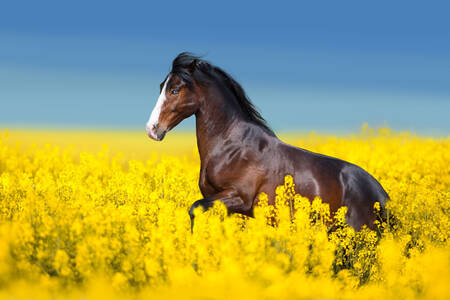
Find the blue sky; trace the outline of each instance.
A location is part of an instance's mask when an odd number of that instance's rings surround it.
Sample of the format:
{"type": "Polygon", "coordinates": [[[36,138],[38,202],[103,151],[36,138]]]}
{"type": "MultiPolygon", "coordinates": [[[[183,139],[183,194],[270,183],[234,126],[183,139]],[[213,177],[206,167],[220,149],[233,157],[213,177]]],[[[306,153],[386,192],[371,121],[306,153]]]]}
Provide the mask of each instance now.
{"type": "MultiPolygon", "coordinates": [[[[448,16],[450,6],[444,2],[380,1],[369,3],[362,1],[278,1],[274,2],[214,1],[71,1],[19,1],[0,3],[0,123],[2,127],[30,127],[126,129],[143,129],[159,93],[159,84],[169,70],[171,61],[180,51],[190,51],[201,54],[233,75],[243,85],[250,97],[275,130],[294,130],[328,132],[355,132],[365,121],[374,126],[387,125],[398,130],[410,130],[425,134],[448,135],[450,131],[450,23],[448,16]]],[[[180,125],[181,129],[193,129],[194,120],[187,120],[180,125]]]]}

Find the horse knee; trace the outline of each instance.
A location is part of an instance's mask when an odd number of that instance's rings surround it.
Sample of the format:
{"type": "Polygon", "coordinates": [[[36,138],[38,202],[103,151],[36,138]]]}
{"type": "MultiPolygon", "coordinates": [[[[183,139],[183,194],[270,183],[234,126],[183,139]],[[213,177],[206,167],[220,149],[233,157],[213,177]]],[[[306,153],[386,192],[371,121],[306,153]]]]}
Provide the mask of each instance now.
{"type": "Polygon", "coordinates": [[[197,207],[202,206],[202,202],[201,201],[203,200],[198,200],[194,202],[191,206],[189,211],[189,215],[191,219],[191,220],[195,218],[194,212],[197,207]]]}

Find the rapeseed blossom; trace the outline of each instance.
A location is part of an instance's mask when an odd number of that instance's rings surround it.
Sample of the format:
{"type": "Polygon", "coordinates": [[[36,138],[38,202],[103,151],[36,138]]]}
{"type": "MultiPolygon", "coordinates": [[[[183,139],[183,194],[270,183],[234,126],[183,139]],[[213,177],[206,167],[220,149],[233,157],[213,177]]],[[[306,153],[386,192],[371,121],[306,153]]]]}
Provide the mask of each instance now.
{"type": "MultiPolygon", "coordinates": [[[[333,215],[319,197],[311,201],[296,193],[292,177],[286,173],[285,183],[276,190],[276,208],[268,205],[267,195],[261,194],[253,219],[236,215],[228,216],[223,205],[217,203],[209,212],[196,211],[196,225],[192,234],[188,212],[190,205],[201,197],[198,187],[199,159],[194,148],[179,144],[177,153],[142,153],[131,142],[122,147],[123,153],[111,153],[106,145],[99,151],[68,147],[55,138],[55,144],[39,145],[39,141],[14,132],[0,134],[0,286],[0,298],[101,298],[139,298],[282,299],[305,298],[373,299],[448,299],[450,276],[450,139],[418,137],[410,133],[395,133],[386,128],[375,130],[364,127],[360,133],[344,137],[310,134],[296,139],[295,144],[303,148],[341,158],[361,166],[377,178],[392,198],[388,205],[390,218],[373,231],[366,229],[356,232],[345,224],[345,206],[333,215]]],[[[116,133],[101,142],[115,144],[127,133],[116,133]]],[[[81,136],[74,144],[84,142],[81,136]]]]}

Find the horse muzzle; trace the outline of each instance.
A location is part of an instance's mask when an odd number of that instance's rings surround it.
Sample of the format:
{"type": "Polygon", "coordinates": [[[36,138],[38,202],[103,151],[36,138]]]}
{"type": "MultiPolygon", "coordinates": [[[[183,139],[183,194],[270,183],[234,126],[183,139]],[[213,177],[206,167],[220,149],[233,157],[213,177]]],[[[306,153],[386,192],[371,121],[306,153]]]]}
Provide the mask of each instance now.
{"type": "Polygon", "coordinates": [[[165,135],[167,132],[167,130],[165,129],[160,128],[158,125],[149,125],[147,124],[146,128],[147,134],[150,138],[156,141],[161,141],[164,139],[165,135]]]}

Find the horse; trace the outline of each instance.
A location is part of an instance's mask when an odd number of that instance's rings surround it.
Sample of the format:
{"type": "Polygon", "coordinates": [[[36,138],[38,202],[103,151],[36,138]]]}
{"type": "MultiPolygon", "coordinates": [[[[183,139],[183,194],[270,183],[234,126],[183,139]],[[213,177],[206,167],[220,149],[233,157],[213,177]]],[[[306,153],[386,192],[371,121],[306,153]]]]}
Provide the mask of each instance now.
{"type": "Polygon", "coordinates": [[[263,192],[267,194],[270,205],[274,205],[276,187],[283,184],[284,177],[288,174],[292,176],[295,184],[295,192],[311,200],[319,196],[324,203],[328,203],[333,214],[342,206],[347,206],[346,222],[356,230],[360,230],[364,225],[373,229],[377,215],[374,211],[374,204],[378,201],[383,210],[389,197],[378,181],[361,167],[339,159],[298,148],[282,142],[271,129],[247,96],[241,85],[222,69],[199,57],[187,52],[182,52],[173,61],[171,70],[160,85],[160,95],[146,125],[147,134],[153,140],[162,141],[166,134],[183,120],[193,115],[196,119],[196,134],[200,163],[199,187],[203,198],[194,202],[189,211],[192,231],[194,224],[194,209],[201,206],[205,212],[217,201],[223,202],[229,214],[238,213],[253,218],[253,208],[259,200],[258,195],[263,192]]]}

